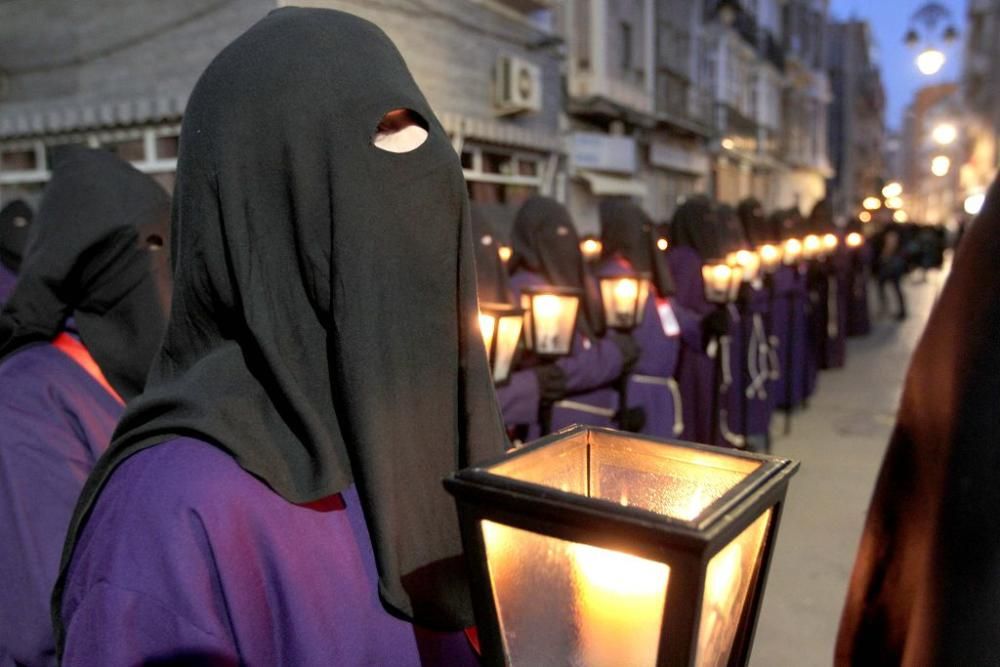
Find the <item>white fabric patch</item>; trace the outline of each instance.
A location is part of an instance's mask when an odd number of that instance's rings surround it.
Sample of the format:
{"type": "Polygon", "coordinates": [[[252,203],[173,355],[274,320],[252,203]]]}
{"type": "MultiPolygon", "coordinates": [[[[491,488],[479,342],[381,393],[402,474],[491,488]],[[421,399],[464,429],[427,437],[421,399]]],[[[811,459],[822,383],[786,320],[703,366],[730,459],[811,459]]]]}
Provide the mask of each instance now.
{"type": "Polygon", "coordinates": [[[681,332],[678,320],[668,300],[662,300],[657,303],[657,309],[662,328],[666,337],[674,337],[679,336],[681,332]]]}

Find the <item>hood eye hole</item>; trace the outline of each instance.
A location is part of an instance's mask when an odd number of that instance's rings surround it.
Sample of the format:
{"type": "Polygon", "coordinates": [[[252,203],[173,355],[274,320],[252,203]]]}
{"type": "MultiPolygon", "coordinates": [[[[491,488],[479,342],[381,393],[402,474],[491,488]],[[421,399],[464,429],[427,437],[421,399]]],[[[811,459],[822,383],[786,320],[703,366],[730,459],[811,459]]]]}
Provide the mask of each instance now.
{"type": "Polygon", "coordinates": [[[158,251],[162,249],[164,245],[164,239],[160,235],[156,234],[151,234],[146,237],[145,241],[147,248],[151,251],[158,251]]]}
{"type": "Polygon", "coordinates": [[[428,125],[421,115],[411,109],[399,108],[387,112],[379,122],[372,137],[372,141],[375,147],[393,153],[407,153],[419,148],[426,140],[428,136],[428,125]]]}

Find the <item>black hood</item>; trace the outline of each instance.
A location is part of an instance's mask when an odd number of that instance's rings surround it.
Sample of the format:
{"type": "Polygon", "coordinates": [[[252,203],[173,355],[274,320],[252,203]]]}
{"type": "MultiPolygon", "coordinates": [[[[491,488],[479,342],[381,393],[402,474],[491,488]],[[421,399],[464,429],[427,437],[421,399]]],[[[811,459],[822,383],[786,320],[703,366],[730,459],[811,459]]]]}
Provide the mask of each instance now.
{"type": "Polygon", "coordinates": [[[34,215],[33,209],[21,200],[15,200],[4,206],[0,213],[0,262],[15,274],[19,271],[34,215]]]}
{"type": "Polygon", "coordinates": [[[494,205],[483,205],[473,203],[471,207],[471,220],[476,259],[478,293],[480,302],[507,303],[511,301],[507,270],[499,254],[501,240],[493,221],[497,210],[494,205]]]}
{"type": "Polygon", "coordinates": [[[649,274],[659,296],[666,297],[675,294],[675,288],[670,270],[664,252],[657,247],[658,235],[656,226],[643,209],[633,202],[623,199],[606,199],[601,201],[599,208],[601,231],[602,252],[605,257],[612,258],[617,255],[627,260],[637,272],[649,274]]]}
{"type": "Polygon", "coordinates": [[[26,345],[54,339],[72,315],[83,342],[112,386],[126,400],[141,392],[164,331],[170,298],[169,239],[170,197],[154,180],[107,151],[75,146],[56,149],[52,159],[52,174],[34,222],[17,283],[0,316],[0,358],[8,355],[26,345]]]}
{"type": "Polygon", "coordinates": [[[671,235],[670,242],[672,246],[689,247],[695,250],[704,261],[718,258],[722,255],[716,208],[707,196],[697,195],[686,200],[674,213],[670,226],[671,235]]]}
{"type": "Polygon", "coordinates": [[[507,443],[477,322],[475,261],[466,188],[458,155],[392,42],[377,26],[346,13],[321,9],[283,8],[272,12],[222,51],[205,70],[189,99],[182,127],[173,219],[176,249],[174,302],[164,342],[144,394],[127,407],[110,449],[91,474],[71,524],[61,577],[54,594],[57,629],[64,572],[91,507],[114,468],[135,452],[182,434],[214,443],[290,503],[308,503],[357,485],[378,566],[380,598],[391,611],[433,629],[454,630],[473,624],[455,507],[440,481],[457,469],[503,453],[507,443]],[[391,153],[374,146],[373,135],[384,113],[407,108],[425,120],[429,135],[423,144],[407,153],[391,153]]]}

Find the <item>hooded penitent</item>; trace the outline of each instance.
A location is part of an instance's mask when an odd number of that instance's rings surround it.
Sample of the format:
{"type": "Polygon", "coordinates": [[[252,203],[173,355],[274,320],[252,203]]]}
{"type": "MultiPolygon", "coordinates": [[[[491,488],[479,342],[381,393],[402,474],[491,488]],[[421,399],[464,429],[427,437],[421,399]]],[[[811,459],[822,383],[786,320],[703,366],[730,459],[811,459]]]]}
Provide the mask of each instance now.
{"type": "Polygon", "coordinates": [[[313,502],[357,485],[378,566],[381,600],[392,611],[435,629],[458,629],[473,623],[454,508],[440,481],[453,470],[502,453],[506,443],[477,320],[474,251],[464,179],[457,155],[393,43],[373,24],[341,12],[288,8],[273,12],[221,52],[202,75],[187,104],[181,136],[173,221],[176,254],[174,299],[164,343],[144,393],[127,408],[110,449],[93,472],[77,506],[54,596],[57,634],[61,634],[59,601],[73,547],[106,480],[129,455],[177,436],[189,435],[216,445],[290,503],[313,502]],[[384,113],[404,107],[426,121],[427,141],[408,153],[391,153],[374,146],[373,135],[384,113]]]}
{"type": "Polygon", "coordinates": [[[500,242],[491,215],[497,209],[487,208],[482,205],[471,204],[471,221],[476,260],[478,292],[480,302],[507,303],[511,300],[507,271],[499,255],[500,242]]]}
{"type": "Polygon", "coordinates": [[[31,207],[21,200],[14,200],[0,210],[0,262],[11,271],[15,273],[19,272],[25,248],[31,228],[31,223],[34,215],[31,207]]]}
{"type": "Polygon", "coordinates": [[[584,291],[583,314],[579,321],[589,335],[601,335],[604,329],[602,305],[595,288],[587,278],[585,264],[579,247],[580,241],[567,208],[552,198],[542,196],[535,196],[525,202],[517,213],[513,227],[512,244],[513,253],[510,264],[511,275],[521,268],[540,274],[553,286],[578,288],[584,291]]]}
{"type": "Polygon", "coordinates": [[[655,225],[642,208],[630,201],[622,199],[605,199],[600,204],[599,211],[601,227],[602,252],[605,257],[619,256],[627,260],[637,273],[649,274],[660,298],[674,295],[675,289],[672,276],[664,254],[656,245],[658,238],[655,225]]]}
{"type": "Polygon", "coordinates": [[[773,243],[779,241],[779,234],[775,228],[773,216],[769,218],[765,214],[762,204],[755,198],[747,198],[740,202],[737,208],[737,215],[741,223],[746,237],[752,246],[758,246],[768,243],[773,243]]]}
{"type": "Polygon", "coordinates": [[[52,178],[47,186],[30,236],[16,287],[0,315],[0,357],[4,357],[26,345],[55,339],[71,316],[83,342],[114,389],[126,400],[140,393],[164,330],[170,292],[168,245],[170,203],[168,195],[155,181],[107,151],[78,147],[57,148],[52,159],[52,178]]]}
{"type": "Polygon", "coordinates": [[[721,257],[721,249],[715,208],[707,196],[697,195],[686,200],[675,212],[670,225],[672,236],[670,240],[672,246],[692,247],[704,261],[721,257]]]}
{"type": "Polygon", "coordinates": [[[1000,285],[995,266],[1000,247],[1000,186],[995,182],[979,215],[957,253],[952,270],[911,361],[894,430],[874,492],[851,581],[838,638],[836,665],[1000,665],[1000,568],[1000,526],[997,521],[1000,504],[1000,449],[995,445],[1000,434],[1000,348],[995,344],[1000,325],[1000,285]]]}
{"type": "Polygon", "coordinates": [[[723,204],[718,207],[717,215],[720,250],[722,255],[742,249],[748,248],[749,244],[742,224],[736,210],[729,205],[723,204]]]}

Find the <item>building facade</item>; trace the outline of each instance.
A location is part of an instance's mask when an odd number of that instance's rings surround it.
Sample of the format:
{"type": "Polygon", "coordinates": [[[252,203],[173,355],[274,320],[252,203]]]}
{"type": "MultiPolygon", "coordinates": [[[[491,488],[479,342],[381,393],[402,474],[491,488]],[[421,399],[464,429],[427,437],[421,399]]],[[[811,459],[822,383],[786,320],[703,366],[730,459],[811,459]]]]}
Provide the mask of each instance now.
{"type": "MultiPolygon", "coordinates": [[[[108,147],[172,188],[179,128],[187,98],[201,72],[218,51],[269,11],[284,3],[273,0],[188,0],[166,3],[155,0],[101,0],[99,8],[54,0],[27,3],[0,3],[0,201],[16,196],[36,197],[47,177],[47,150],[66,142],[108,147]]],[[[526,0],[421,0],[419,10],[410,2],[367,3],[361,0],[300,0],[293,4],[341,9],[375,21],[395,42],[459,152],[472,200],[515,204],[534,193],[557,193],[565,163],[560,131],[562,58],[549,2],[526,0]]]]}
{"type": "Polygon", "coordinates": [[[855,216],[861,209],[861,203],[865,197],[879,194],[885,170],[883,151],[886,139],[885,115],[885,94],[875,53],[875,46],[869,25],[863,21],[852,21],[830,23],[827,32],[827,62],[832,95],[829,116],[829,142],[833,171],[830,187],[835,212],[840,215],[855,216]]]}
{"type": "Polygon", "coordinates": [[[965,41],[965,53],[962,85],[967,114],[964,128],[967,142],[968,158],[960,176],[962,195],[967,196],[984,193],[994,179],[1000,160],[1000,77],[996,65],[1000,60],[1000,40],[996,39],[1000,32],[1000,0],[969,0],[965,41]]]}
{"type": "Polygon", "coordinates": [[[968,137],[966,130],[964,105],[959,85],[954,83],[927,86],[917,91],[912,102],[907,109],[903,137],[903,172],[904,198],[908,217],[914,221],[932,224],[953,224],[961,211],[962,201],[960,183],[967,153],[968,137]],[[946,136],[940,132],[945,128],[949,128],[946,136]]]}

